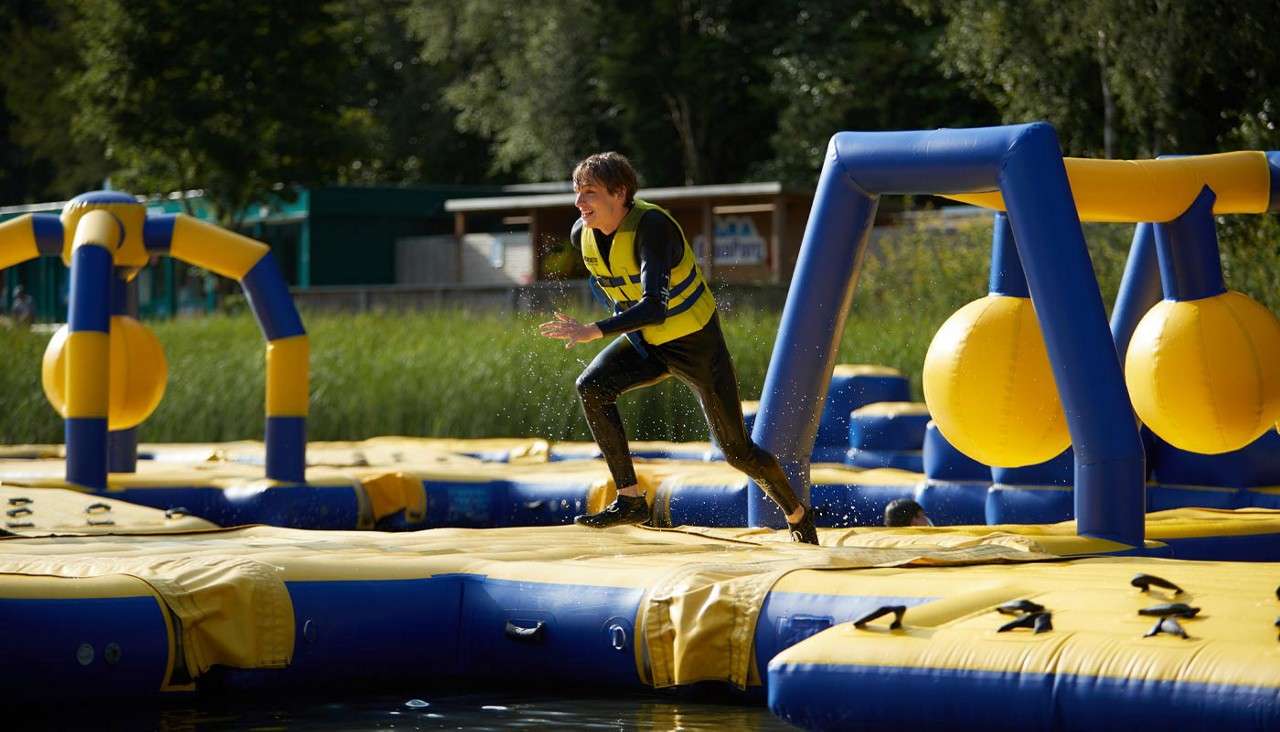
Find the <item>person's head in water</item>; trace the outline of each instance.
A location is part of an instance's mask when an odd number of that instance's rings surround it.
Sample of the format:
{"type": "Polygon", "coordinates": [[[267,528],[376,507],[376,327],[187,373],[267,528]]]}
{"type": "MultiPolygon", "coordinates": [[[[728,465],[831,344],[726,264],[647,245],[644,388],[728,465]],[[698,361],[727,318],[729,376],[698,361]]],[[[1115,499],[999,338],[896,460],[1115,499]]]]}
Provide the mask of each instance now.
{"type": "Polygon", "coordinates": [[[884,525],[888,527],[926,526],[932,525],[920,504],[910,499],[896,499],[886,506],[884,516],[884,525]]]}
{"type": "Polygon", "coordinates": [[[575,204],[585,225],[607,234],[615,231],[634,202],[634,196],[638,186],[636,173],[627,158],[617,152],[605,152],[589,156],[575,166],[572,176],[574,191],[576,195],[575,204]]]}

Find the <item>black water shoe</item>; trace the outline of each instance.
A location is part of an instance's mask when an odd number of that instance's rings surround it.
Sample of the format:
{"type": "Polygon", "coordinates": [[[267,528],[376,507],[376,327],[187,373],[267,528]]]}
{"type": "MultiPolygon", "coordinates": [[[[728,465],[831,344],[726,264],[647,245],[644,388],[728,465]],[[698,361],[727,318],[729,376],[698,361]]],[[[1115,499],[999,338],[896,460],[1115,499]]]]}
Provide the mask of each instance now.
{"type": "Polygon", "coordinates": [[[618,495],[612,503],[598,513],[577,516],[574,523],[593,528],[604,528],[621,525],[646,523],[650,518],[650,510],[643,496],[630,496],[618,495]]]}
{"type": "Polygon", "coordinates": [[[806,509],[805,513],[799,522],[792,524],[788,523],[792,541],[796,543],[806,543],[815,545],[819,545],[819,541],[815,526],[812,519],[811,510],[806,509]]]}

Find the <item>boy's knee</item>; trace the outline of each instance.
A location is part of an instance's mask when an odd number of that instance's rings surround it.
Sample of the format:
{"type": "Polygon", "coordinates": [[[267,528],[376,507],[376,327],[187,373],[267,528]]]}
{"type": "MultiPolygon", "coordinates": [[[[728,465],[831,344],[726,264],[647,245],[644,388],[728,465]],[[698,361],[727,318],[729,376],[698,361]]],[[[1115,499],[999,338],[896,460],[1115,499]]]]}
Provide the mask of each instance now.
{"type": "Polygon", "coordinates": [[[722,445],[721,449],[724,455],[726,462],[732,467],[747,472],[745,469],[753,466],[755,462],[754,457],[755,445],[749,444],[744,444],[722,445]]]}
{"type": "Polygon", "coordinates": [[[585,403],[599,403],[608,401],[606,390],[603,387],[593,376],[590,372],[584,372],[575,380],[575,386],[581,400],[585,403]]]}

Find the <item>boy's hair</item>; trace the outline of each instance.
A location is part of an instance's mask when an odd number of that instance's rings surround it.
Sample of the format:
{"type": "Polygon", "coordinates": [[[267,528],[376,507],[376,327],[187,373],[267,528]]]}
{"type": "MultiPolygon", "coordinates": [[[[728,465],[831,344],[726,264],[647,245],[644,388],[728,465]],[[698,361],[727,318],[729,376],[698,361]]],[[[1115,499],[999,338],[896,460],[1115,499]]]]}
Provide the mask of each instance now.
{"type": "Polygon", "coordinates": [[[626,157],[616,152],[609,151],[588,156],[575,166],[572,176],[573,185],[580,187],[592,182],[604,186],[608,193],[613,194],[622,191],[624,195],[624,203],[629,206],[634,203],[634,196],[638,186],[636,172],[626,157]]]}
{"type": "Polygon", "coordinates": [[[887,504],[884,515],[884,525],[888,527],[903,527],[910,526],[917,515],[924,513],[921,505],[912,499],[897,499],[887,504]]]}

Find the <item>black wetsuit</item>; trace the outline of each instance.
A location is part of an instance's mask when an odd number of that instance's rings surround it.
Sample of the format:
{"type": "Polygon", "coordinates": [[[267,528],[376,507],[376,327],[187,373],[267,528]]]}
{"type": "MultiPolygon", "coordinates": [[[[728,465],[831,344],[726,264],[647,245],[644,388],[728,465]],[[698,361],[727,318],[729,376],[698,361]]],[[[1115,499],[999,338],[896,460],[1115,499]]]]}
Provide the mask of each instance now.
{"type": "MultiPolygon", "coordinates": [[[[641,354],[627,337],[620,337],[599,353],[575,382],[588,423],[618,488],[633,485],[637,482],[616,400],[624,392],[658,383],[672,375],[689,385],[698,397],[712,435],[730,465],[752,477],[788,516],[800,505],[776,457],[753,443],[745,429],[736,376],[718,319],[717,314],[699,331],[659,344],[645,343],[641,354]]],[[[642,300],[626,310],[595,323],[605,335],[624,334],[665,320],[671,270],[683,254],[684,241],[678,227],[659,211],[648,211],[639,220],[636,233],[636,247],[641,273],[642,300]]],[[[607,263],[614,235],[593,231],[601,256],[607,263]]],[[[576,222],[570,235],[574,244],[580,248],[582,220],[576,222]]]]}

